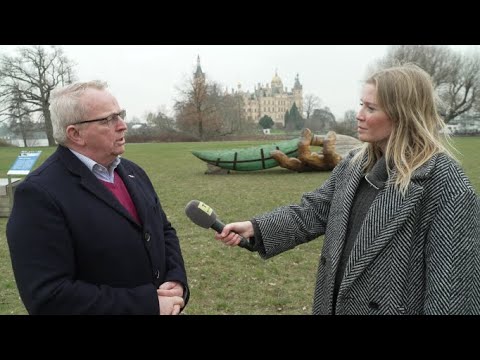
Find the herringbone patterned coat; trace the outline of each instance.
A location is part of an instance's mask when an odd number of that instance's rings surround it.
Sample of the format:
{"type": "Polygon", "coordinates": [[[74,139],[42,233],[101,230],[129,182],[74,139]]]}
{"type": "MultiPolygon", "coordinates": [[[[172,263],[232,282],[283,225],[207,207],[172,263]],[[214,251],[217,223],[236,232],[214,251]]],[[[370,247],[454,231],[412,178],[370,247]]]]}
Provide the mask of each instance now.
{"type": "MultiPolygon", "coordinates": [[[[336,314],[480,314],[480,201],[462,170],[445,154],[437,154],[413,174],[407,193],[404,198],[392,185],[387,185],[375,198],[360,230],[348,261],[338,295],[336,314]]],[[[346,234],[349,212],[356,189],[362,176],[361,164],[350,165],[354,151],[347,158],[334,169],[330,178],[317,190],[304,194],[299,205],[285,206],[255,218],[256,229],[260,231],[264,247],[259,252],[263,258],[268,258],[325,234],[325,238],[319,265],[314,296],[313,314],[331,314],[334,281],[346,234]]]]}

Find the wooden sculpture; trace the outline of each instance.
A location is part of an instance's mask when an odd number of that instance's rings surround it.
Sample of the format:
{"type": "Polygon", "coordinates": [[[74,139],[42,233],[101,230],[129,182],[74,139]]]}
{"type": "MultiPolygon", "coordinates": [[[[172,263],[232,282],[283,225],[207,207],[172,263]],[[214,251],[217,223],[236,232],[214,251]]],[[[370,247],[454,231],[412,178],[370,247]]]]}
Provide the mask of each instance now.
{"type": "Polygon", "coordinates": [[[209,164],[209,169],[206,173],[211,173],[216,172],[215,169],[220,169],[240,171],[248,171],[261,170],[279,166],[291,170],[299,172],[308,171],[328,171],[333,169],[350,150],[362,143],[358,140],[349,136],[336,134],[333,130],[324,135],[314,135],[307,127],[302,131],[300,139],[289,140],[275,143],[240,149],[236,149],[213,151],[193,151],[192,154],[209,164]],[[309,146],[322,146],[322,153],[312,152],[309,146]]]}

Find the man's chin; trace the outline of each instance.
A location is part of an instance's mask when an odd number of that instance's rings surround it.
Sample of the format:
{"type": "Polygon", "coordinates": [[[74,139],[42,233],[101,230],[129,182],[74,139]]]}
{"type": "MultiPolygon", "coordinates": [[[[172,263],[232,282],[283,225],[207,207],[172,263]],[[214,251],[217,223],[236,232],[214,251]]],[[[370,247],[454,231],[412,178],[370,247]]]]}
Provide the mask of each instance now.
{"type": "Polygon", "coordinates": [[[114,154],[118,156],[118,155],[122,155],[125,151],[125,144],[121,145],[118,145],[115,147],[114,154]]]}

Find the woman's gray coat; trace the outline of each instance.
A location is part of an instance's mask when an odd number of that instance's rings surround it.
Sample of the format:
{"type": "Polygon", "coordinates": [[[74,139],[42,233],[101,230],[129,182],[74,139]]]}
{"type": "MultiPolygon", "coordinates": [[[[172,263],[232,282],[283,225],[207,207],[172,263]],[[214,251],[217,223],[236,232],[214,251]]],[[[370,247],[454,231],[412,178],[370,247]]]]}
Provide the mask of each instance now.
{"type": "MultiPolygon", "coordinates": [[[[366,216],[348,260],[338,296],[335,314],[480,314],[480,210],[479,199],[464,173],[456,163],[444,154],[437,154],[413,174],[407,193],[404,198],[397,189],[388,184],[379,192],[366,216]]],[[[359,182],[363,175],[360,162],[352,165],[350,161],[355,152],[351,152],[348,157],[335,168],[330,178],[317,190],[304,194],[299,205],[285,206],[253,219],[256,235],[260,232],[260,255],[265,259],[325,234],[325,239],[319,265],[314,296],[313,314],[332,314],[332,295],[336,273],[345,239],[350,208],[359,182]]]]}

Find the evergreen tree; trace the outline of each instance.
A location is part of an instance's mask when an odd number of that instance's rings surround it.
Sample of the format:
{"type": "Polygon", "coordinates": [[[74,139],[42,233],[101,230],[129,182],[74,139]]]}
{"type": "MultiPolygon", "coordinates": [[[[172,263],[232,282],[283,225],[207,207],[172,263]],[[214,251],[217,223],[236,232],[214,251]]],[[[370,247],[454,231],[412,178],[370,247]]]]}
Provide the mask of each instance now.
{"type": "Polygon", "coordinates": [[[305,123],[305,120],[300,113],[297,106],[295,102],[294,102],[290,110],[289,117],[290,122],[293,124],[294,129],[299,130],[303,128],[305,123]]]}
{"type": "Polygon", "coordinates": [[[284,122],[285,130],[288,131],[293,131],[295,128],[295,126],[293,122],[292,121],[289,111],[287,110],[284,116],[284,122]]]}
{"type": "Polygon", "coordinates": [[[264,115],[259,121],[259,125],[264,129],[270,129],[274,125],[274,121],[273,120],[270,116],[266,115],[264,115]]]}

